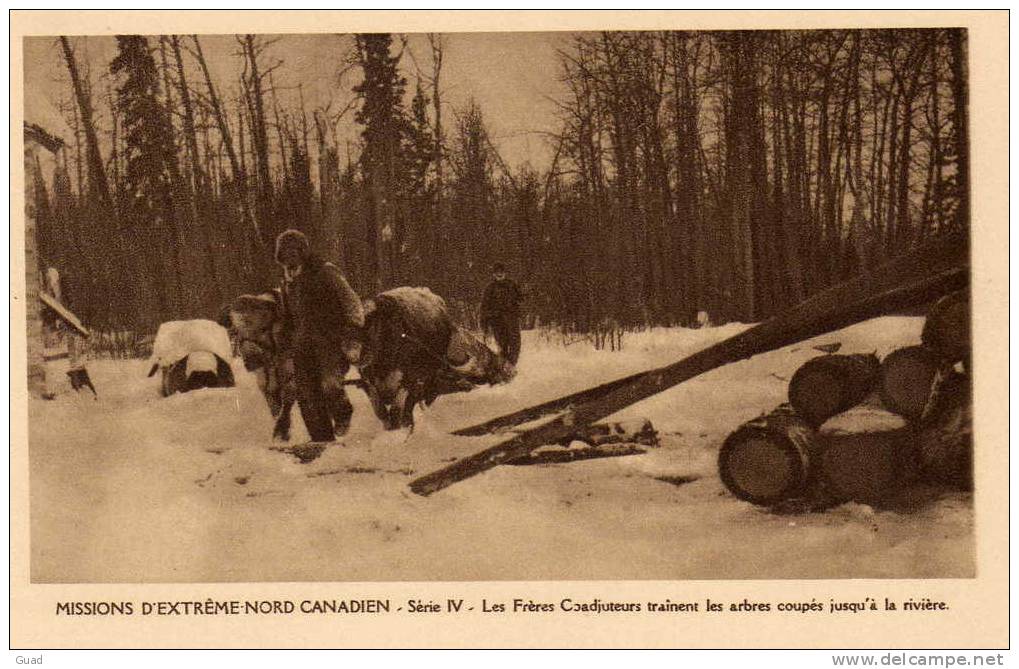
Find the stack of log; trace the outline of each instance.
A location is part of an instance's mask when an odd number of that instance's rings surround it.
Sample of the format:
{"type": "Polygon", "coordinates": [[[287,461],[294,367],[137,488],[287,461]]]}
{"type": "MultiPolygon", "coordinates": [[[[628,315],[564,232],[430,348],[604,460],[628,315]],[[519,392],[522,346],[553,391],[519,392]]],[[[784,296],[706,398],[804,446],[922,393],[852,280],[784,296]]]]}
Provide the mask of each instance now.
{"type": "Polygon", "coordinates": [[[920,344],[894,350],[881,361],[874,354],[822,355],[807,362],[794,374],[789,385],[789,403],[740,427],[725,440],[719,455],[719,472],[724,485],[738,498],[763,506],[781,507],[793,504],[805,508],[824,508],[850,500],[868,503],[877,502],[916,482],[963,489],[972,489],[972,412],[970,323],[968,290],[944,296],[928,310],[920,344]]]}

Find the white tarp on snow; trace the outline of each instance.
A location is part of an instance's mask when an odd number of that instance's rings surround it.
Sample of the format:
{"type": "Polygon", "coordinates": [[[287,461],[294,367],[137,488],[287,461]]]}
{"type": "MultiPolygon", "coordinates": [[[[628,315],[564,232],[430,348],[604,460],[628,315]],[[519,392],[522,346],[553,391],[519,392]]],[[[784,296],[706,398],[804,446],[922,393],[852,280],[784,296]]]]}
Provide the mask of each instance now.
{"type": "Polygon", "coordinates": [[[204,351],[212,353],[226,361],[230,360],[233,354],[227,330],[214,321],[198,319],[186,321],[169,321],[160,325],[153,346],[153,353],[149,364],[167,367],[195,352],[204,351]]]}

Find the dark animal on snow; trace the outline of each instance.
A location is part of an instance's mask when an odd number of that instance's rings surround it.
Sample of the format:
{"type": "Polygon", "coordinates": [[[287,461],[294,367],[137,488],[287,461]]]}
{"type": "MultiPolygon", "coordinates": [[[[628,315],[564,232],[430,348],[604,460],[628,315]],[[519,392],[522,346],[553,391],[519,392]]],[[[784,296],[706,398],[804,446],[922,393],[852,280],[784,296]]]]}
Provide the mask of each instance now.
{"type": "Polygon", "coordinates": [[[495,383],[508,380],[510,367],[498,356],[453,323],[444,300],[426,288],[399,287],[379,294],[367,308],[365,344],[360,370],[375,412],[388,430],[414,426],[413,410],[418,403],[430,404],[441,394],[466,391],[478,383],[495,383]]]}
{"type": "Polygon", "coordinates": [[[225,310],[231,337],[244,363],[246,370],[255,374],[257,383],[275,420],[273,437],[286,441],[290,436],[292,408],[297,398],[296,381],[292,363],[288,362],[283,345],[285,324],[283,314],[281,293],[277,290],[255,295],[242,295],[234,299],[225,310]]]}

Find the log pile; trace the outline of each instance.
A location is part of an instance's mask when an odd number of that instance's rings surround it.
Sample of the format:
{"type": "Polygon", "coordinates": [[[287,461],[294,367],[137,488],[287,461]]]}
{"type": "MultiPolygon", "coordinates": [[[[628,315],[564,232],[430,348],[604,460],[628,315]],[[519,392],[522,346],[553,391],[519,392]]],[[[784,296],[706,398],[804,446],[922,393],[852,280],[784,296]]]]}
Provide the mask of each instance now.
{"type": "Polygon", "coordinates": [[[718,463],[721,480],[736,497],[755,504],[776,508],[820,509],[849,500],[873,504],[914,482],[972,489],[972,398],[969,374],[970,347],[968,294],[961,291],[938,300],[927,313],[921,344],[893,350],[879,363],[875,355],[824,355],[808,361],[791,377],[788,403],[741,426],[726,439],[720,451],[718,463]]]}

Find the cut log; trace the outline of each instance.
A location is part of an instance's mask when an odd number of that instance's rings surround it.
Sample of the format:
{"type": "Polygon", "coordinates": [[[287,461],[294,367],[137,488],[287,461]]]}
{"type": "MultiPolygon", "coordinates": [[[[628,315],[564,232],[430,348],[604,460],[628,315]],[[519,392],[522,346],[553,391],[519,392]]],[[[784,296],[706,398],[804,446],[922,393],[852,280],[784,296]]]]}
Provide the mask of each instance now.
{"type": "Polygon", "coordinates": [[[895,430],[868,431],[864,428],[860,432],[821,434],[822,450],[818,458],[819,480],[832,496],[843,501],[849,500],[869,504],[880,503],[916,477],[916,469],[911,428],[906,427],[895,430]]]}
{"type": "Polygon", "coordinates": [[[969,378],[964,375],[949,375],[939,388],[933,401],[933,408],[915,436],[921,472],[928,480],[968,490],[972,490],[973,480],[972,396],[969,378]]]}
{"type": "Polygon", "coordinates": [[[826,420],[856,405],[865,399],[876,383],[880,367],[879,359],[873,354],[854,354],[850,355],[826,355],[811,359],[797,370],[790,381],[788,394],[790,403],[798,415],[815,427],[821,426],[826,420]]]}
{"type": "Polygon", "coordinates": [[[812,476],[812,461],[820,450],[816,431],[788,405],[782,405],[771,413],[744,424],[726,439],[719,453],[718,466],[722,482],[738,498],[758,505],[769,506],[806,494],[812,476]]]}
{"type": "Polygon", "coordinates": [[[512,459],[526,455],[541,445],[558,442],[579,425],[587,425],[682,382],[719,367],[847,326],[909,305],[925,303],[969,285],[968,244],[965,237],[951,236],[892,260],[871,272],[821,292],[780,315],[665,367],[643,373],[551,420],[501,443],[421,477],[410,483],[411,491],[421,495],[428,495],[512,459]]]}
{"type": "Polygon", "coordinates": [[[928,406],[936,380],[946,371],[944,362],[931,350],[922,346],[912,346],[894,350],[881,363],[879,386],[879,391],[882,402],[888,409],[910,420],[919,420],[928,406]]]}
{"type": "Polygon", "coordinates": [[[937,301],[928,312],[921,337],[923,344],[938,353],[941,357],[950,362],[968,361],[971,350],[971,327],[969,291],[958,291],[937,301]]]}
{"type": "MultiPolygon", "coordinates": [[[[945,295],[967,287],[969,283],[969,247],[967,237],[955,235],[930,244],[887,262],[872,272],[822,291],[789,310],[751,329],[717,344],[691,357],[718,353],[720,349],[728,354],[716,367],[766,351],[771,350],[871,318],[904,308],[928,303],[945,295]],[[768,346],[767,341],[779,342],[768,346]]],[[[659,370],[634,374],[454,431],[458,436],[479,436],[576,408],[630,387],[659,370]]],[[[688,358],[664,369],[670,369],[687,362],[688,358]]]]}

